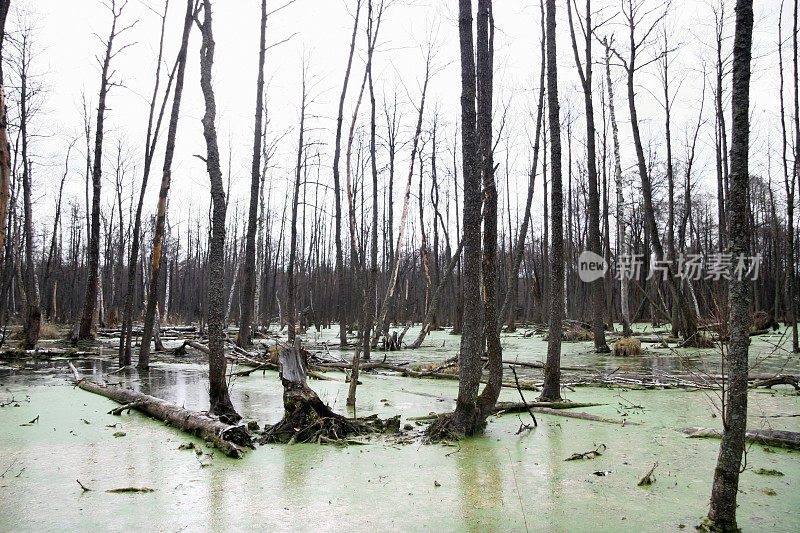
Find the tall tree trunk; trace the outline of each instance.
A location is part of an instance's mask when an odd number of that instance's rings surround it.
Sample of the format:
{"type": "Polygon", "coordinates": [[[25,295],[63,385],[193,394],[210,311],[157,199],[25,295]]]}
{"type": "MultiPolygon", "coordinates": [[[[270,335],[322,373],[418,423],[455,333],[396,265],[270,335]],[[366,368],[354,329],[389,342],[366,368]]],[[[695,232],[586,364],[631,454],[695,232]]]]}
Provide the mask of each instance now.
{"type": "Polygon", "coordinates": [[[240,317],[240,327],[236,343],[243,348],[249,345],[251,341],[251,320],[254,303],[256,280],[255,262],[256,250],[256,233],[258,221],[258,209],[259,191],[261,183],[261,160],[263,129],[262,121],[263,114],[264,70],[266,47],[266,33],[267,15],[266,0],[261,1],[261,22],[256,97],[253,154],[251,173],[251,181],[248,223],[241,300],[242,309],[240,317]]]}
{"type": "MultiPolygon", "coordinates": [[[[133,302],[138,266],[141,235],[141,217],[148,180],[159,132],[175,72],[174,67],[170,77],[157,120],[154,125],[156,105],[160,80],[161,66],[163,51],[166,17],[169,0],[165,0],[165,8],[162,16],[161,31],[154,87],[149,110],[145,149],[144,166],[138,201],[131,234],[131,244],[129,253],[128,272],[118,354],[118,363],[120,367],[131,364],[132,325],[133,321],[133,302]]],[[[191,9],[194,4],[194,0],[187,0],[187,10],[191,9]]]]}
{"type": "Polygon", "coordinates": [[[341,155],[341,138],[344,108],[344,104],[352,65],[360,11],[362,0],[357,0],[356,12],[354,18],[353,29],[350,46],[346,70],[339,102],[335,142],[333,167],[335,209],[335,235],[336,257],[336,269],[338,286],[337,297],[337,317],[339,321],[339,337],[341,346],[345,346],[347,342],[346,336],[347,330],[345,283],[345,277],[341,231],[342,217],[340,177],[339,166],[341,155]]]}
{"type": "Polygon", "coordinates": [[[301,108],[295,177],[291,217],[289,258],[287,268],[287,304],[288,326],[288,340],[290,345],[294,345],[296,336],[297,305],[296,298],[296,280],[295,267],[297,251],[297,214],[303,166],[303,155],[305,148],[304,142],[306,107],[306,68],[304,64],[303,69],[301,108]]]}
{"type": "Polygon", "coordinates": [[[550,139],[551,167],[551,211],[552,241],[550,253],[550,301],[547,357],[544,372],[544,382],[540,399],[544,401],[560,401],[560,367],[562,320],[564,309],[563,201],[561,167],[561,145],[557,74],[555,0],[546,0],[546,48],[548,112],[550,139]]]}
{"type": "Polygon", "coordinates": [[[472,0],[459,0],[459,24],[461,75],[462,166],[464,199],[463,214],[463,239],[464,243],[463,260],[463,286],[464,316],[459,358],[459,391],[453,419],[454,430],[461,434],[471,434],[478,430],[480,416],[476,404],[482,369],[481,359],[484,343],[484,309],[480,295],[481,275],[481,217],[482,199],[481,166],[477,133],[475,52],[473,43],[472,0]]]}
{"type": "Polygon", "coordinates": [[[117,35],[117,23],[125,6],[124,2],[117,10],[114,0],[110,6],[112,17],[112,25],[108,40],[102,65],[96,125],[92,173],[92,191],[91,214],[88,245],[87,280],[82,313],[78,331],[77,340],[88,340],[94,338],[95,314],[98,292],[99,266],[100,225],[100,202],[102,175],[102,151],[104,131],[104,121],[108,91],[111,86],[109,69],[111,61],[115,53],[113,49],[114,39],[117,35]]]}
{"type": "Polygon", "coordinates": [[[492,0],[478,0],[476,43],[477,51],[477,132],[480,168],[481,172],[484,198],[483,237],[483,261],[482,265],[484,316],[484,334],[486,339],[489,375],[487,383],[478,399],[478,407],[482,422],[491,414],[500,393],[503,370],[497,303],[497,258],[498,240],[497,231],[498,219],[497,206],[498,202],[494,171],[492,123],[494,22],[492,10],[492,0]]]}
{"type": "MultiPolygon", "coordinates": [[[[749,284],[748,279],[738,279],[734,277],[729,282],[731,309],[728,352],[727,356],[728,376],[723,417],[723,436],[714,477],[708,520],[711,526],[723,531],[736,531],[736,505],[739,476],[744,449],[747,420],[747,394],[749,331],[751,323],[749,284]]],[[[750,254],[746,204],[740,200],[747,195],[749,184],[748,150],[749,146],[749,99],[750,69],[753,23],[753,9],[752,0],[736,0],[736,21],[733,51],[732,96],[731,187],[727,205],[730,224],[730,248],[734,258],[739,258],[750,254]]]]}
{"type": "Polygon", "coordinates": [[[20,130],[21,142],[23,202],[24,217],[25,259],[25,274],[24,279],[27,298],[27,306],[25,314],[23,349],[33,349],[38,344],[41,321],[41,313],[39,289],[34,260],[33,219],[31,203],[31,177],[30,162],[28,156],[28,123],[29,115],[28,68],[30,60],[29,52],[30,48],[29,39],[29,34],[24,28],[19,37],[21,41],[19,47],[21,55],[19,64],[20,72],[20,130]]]}
{"type": "MultiPolygon", "coordinates": [[[[5,38],[5,23],[11,0],[0,0],[0,273],[0,284],[5,285],[7,270],[8,258],[4,258],[10,190],[10,148],[8,140],[7,121],[2,66],[4,62],[3,45],[5,38]]],[[[0,288],[0,295],[5,301],[5,290],[0,288]]],[[[5,307],[0,302],[0,311],[5,307]]],[[[4,319],[0,314],[0,322],[4,319]]]]}
{"type": "MultiPolygon", "coordinates": [[[[578,51],[572,19],[571,3],[567,2],[568,14],[573,53],[584,95],[585,117],[587,136],[586,142],[587,154],[588,192],[589,238],[589,250],[601,257],[599,187],[596,160],[596,136],[592,95],[592,47],[593,31],[591,23],[591,0],[586,0],[586,10],[583,28],[585,40],[585,65],[582,66],[578,51]]],[[[591,325],[594,339],[595,353],[607,353],[611,351],[605,341],[604,310],[605,306],[604,279],[600,278],[590,283],[591,309],[591,325]]]]}
{"type": "Polygon", "coordinates": [[[163,239],[166,218],[167,200],[171,183],[171,167],[174,156],[186,64],[187,60],[188,44],[192,23],[193,9],[192,2],[188,0],[180,49],[177,60],[177,73],[175,79],[175,87],[166,143],[161,184],[157,206],[151,260],[149,291],[144,325],[137,367],[141,369],[147,369],[149,365],[150,353],[150,347],[159,299],[160,279],[163,239]]]}
{"type": "Polygon", "coordinates": [[[215,97],[212,84],[212,72],[215,42],[213,38],[211,0],[203,0],[203,23],[196,19],[202,35],[202,42],[200,50],[200,81],[205,103],[205,112],[202,121],[207,150],[206,163],[211,185],[211,196],[213,217],[209,256],[208,315],[208,331],[210,398],[210,413],[217,415],[224,421],[236,422],[241,418],[236,412],[231,401],[226,380],[226,361],[224,351],[225,334],[224,329],[224,259],[226,204],[225,191],[223,185],[216,128],[215,124],[216,108],[215,97]]]}
{"type": "MultiPolygon", "coordinates": [[[[612,128],[614,163],[614,170],[616,189],[616,235],[617,257],[618,262],[621,254],[628,254],[629,250],[626,243],[625,210],[618,129],[615,112],[614,98],[610,67],[610,44],[604,37],[606,80],[609,102],[609,116],[612,128]]],[[[620,302],[623,336],[631,337],[628,279],[624,276],[620,276],[620,302]]]]}
{"type": "MultiPolygon", "coordinates": [[[[623,63],[627,74],[627,88],[629,108],[633,138],[642,188],[642,195],[644,202],[644,214],[649,241],[657,261],[663,261],[665,257],[664,251],[658,231],[653,205],[651,180],[644,154],[641,138],[635,99],[634,73],[637,69],[635,61],[637,52],[642,45],[642,41],[637,42],[635,34],[636,24],[636,11],[629,2],[629,9],[625,14],[628,23],[629,37],[629,59],[623,63]]],[[[685,344],[691,344],[698,341],[697,332],[697,319],[691,311],[679,285],[674,266],[666,263],[667,279],[674,300],[679,307],[683,318],[682,323],[685,344]]]]}

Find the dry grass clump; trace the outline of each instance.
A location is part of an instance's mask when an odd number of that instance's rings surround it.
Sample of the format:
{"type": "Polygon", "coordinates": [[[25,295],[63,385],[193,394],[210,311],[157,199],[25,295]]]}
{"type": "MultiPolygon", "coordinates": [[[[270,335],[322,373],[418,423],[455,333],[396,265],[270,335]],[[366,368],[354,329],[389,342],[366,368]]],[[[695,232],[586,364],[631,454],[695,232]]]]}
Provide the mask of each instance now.
{"type": "Polygon", "coordinates": [[[640,340],[633,337],[627,337],[620,339],[614,343],[612,352],[614,356],[630,356],[641,355],[643,352],[640,340]]]}

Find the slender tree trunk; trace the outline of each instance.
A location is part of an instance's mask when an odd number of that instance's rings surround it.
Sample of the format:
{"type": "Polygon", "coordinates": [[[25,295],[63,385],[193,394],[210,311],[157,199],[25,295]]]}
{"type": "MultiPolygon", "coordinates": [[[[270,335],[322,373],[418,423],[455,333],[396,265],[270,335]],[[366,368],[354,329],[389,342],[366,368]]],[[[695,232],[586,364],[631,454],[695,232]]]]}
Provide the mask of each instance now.
{"type": "Polygon", "coordinates": [[[546,47],[548,114],[550,138],[551,168],[551,211],[552,241],[550,253],[550,301],[547,358],[544,373],[544,382],[540,399],[544,401],[560,401],[560,365],[564,288],[563,214],[563,201],[561,171],[561,144],[557,73],[555,0],[546,0],[546,47]]]}
{"type": "Polygon", "coordinates": [[[38,344],[41,321],[41,313],[39,289],[34,260],[33,219],[31,203],[31,179],[30,162],[28,158],[28,133],[27,129],[29,114],[28,71],[29,59],[29,34],[23,29],[19,46],[21,54],[20,63],[20,132],[22,148],[22,175],[24,222],[25,254],[25,290],[27,298],[27,307],[25,315],[23,349],[33,349],[38,344]]]}
{"type": "Polygon", "coordinates": [[[159,299],[160,279],[163,239],[167,208],[167,200],[171,183],[171,167],[174,156],[186,64],[187,60],[188,44],[192,23],[192,2],[188,0],[180,49],[177,60],[177,73],[175,79],[175,87],[166,143],[162,177],[156,212],[156,217],[151,258],[150,280],[145,319],[137,367],[141,369],[147,369],[149,365],[151,341],[159,299]]]}
{"type": "MultiPolygon", "coordinates": [[[[138,266],[141,235],[141,218],[146,190],[156,144],[167,101],[176,69],[172,71],[157,119],[154,126],[155,112],[159,86],[162,60],[166,18],[169,0],[165,0],[165,8],[162,17],[161,32],[154,87],[150,105],[145,146],[144,168],[137,206],[131,233],[131,242],[128,265],[128,276],[125,294],[125,300],[121,328],[118,358],[118,363],[120,367],[131,364],[132,326],[133,320],[133,303],[138,266]]],[[[194,0],[187,0],[187,10],[193,9],[194,0]]]]}
{"type": "MultiPolygon", "coordinates": [[[[723,436],[714,477],[708,520],[711,526],[723,531],[737,531],[736,515],[738,483],[744,449],[747,420],[747,393],[749,332],[751,322],[749,280],[734,278],[729,283],[731,310],[728,353],[728,378],[723,417],[723,436]]],[[[736,0],[736,21],[733,51],[732,100],[731,183],[728,205],[731,252],[735,259],[749,254],[750,237],[748,233],[746,204],[740,200],[748,194],[749,182],[748,149],[749,145],[749,101],[750,67],[753,24],[753,9],[752,0],[736,0]]]]}
{"type": "MultiPolygon", "coordinates": [[[[5,39],[5,23],[11,0],[0,0],[0,273],[0,284],[5,285],[7,266],[10,262],[4,256],[5,250],[10,188],[10,148],[8,139],[4,84],[2,68],[5,58],[3,54],[3,43],[5,39]]],[[[0,288],[0,296],[5,301],[5,290],[0,288]]],[[[5,307],[0,303],[0,311],[5,307]]],[[[0,321],[4,320],[0,312],[0,321]]]]}
{"type": "Polygon", "coordinates": [[[89,231],[87,272],[87,281],[84,299],[82,315],[79,326],[77,340],[88,340],[94,338],[95,315],[98,293],[99,264],[100,226],[100,201],[102,177],[102,150],[104,131],[104,121],[107,97],[110,86],[110,63],[114,54],[113,47],[113,41],[117,34],[117,24],[125,3],[117,10],[113,1],[111,5],[112,25],[108,40],[102,65],[96,126],[92,173],[92,190],[91,215],[89,231]]]}
{"type": "Polygon", "coordinates": [[[339,337],[341,346],[346,346],[347,321],[345,305],[346,301],[345,288],[345,278],[341,229],[342,214],[340,177],[339,166],[341,155],[341,138],[344,108],[344,104],[352,65],[360,11],[362,0],[357,0],[356,12],[354,18],[353,28],[346,70],[339,102],[335,142],[333,168],[335,208],[335,234],[336,256],[336,269],[338,286],[337,295],[337,315],[339,322],[339,337]]]}
{"type": "Polygon", "coordinates": [[[497,192],[494,171],[492,123],[494,22],[492,10],[492,0],[478,0],[476,43],[477,53],[477,137],[484,198],[483,221],[483,261],[482,265],[484,317],[484,334],[486,339],[489,375],[487,383],[478,399],[478,408],[481,414],[481,424],[490,415],[499,396],[502,383],[502,347],[500,341],[500,328],[497,304],[497,265],[498,233],[497,192]]]}
{"type": "MultiPolygon", "coordinates": [[[[621,254],[628,254],[629,250],[626,243],[625,210],[618,129],[615,112],[614,98],[610,67],[610,43],[604,38],[605,56],[606,80],[609,102],[609,113],[612,129],[614,160],[614,170],[616,189],[616,241],[618,262],[621,254]]],[[[628,279],[624,276],[620,277],[620,301],[623,337],[631,337],[628,279]]]]}
{"type": "Polygon", "coordinates": [[[240,318],[240,328],[236,343],[243,348],[249,345],[251,341],[251,320],[254,302],[256,281],[255,257],[256,253],[256,232],[258,221],[258,207],[259,191],[261,183],[261,160],[263,129],[262,121],[263,115],[264,70],[266,47],[266,33],[267,15],[266,0],[261,1],[261,24],[256,96],[253,154],[251,173],[250,201],[245,255],[244,272],[241,297],[242,307],[240,318]]]}
{"type": "Polygon", "coordinates": [[[202,121],[207,150],[206,164],[211,184],[211,193],[213,220],[209,256],[208,315],[208,331],[210,398],[210,413],[220,416],[221,420],[235,422],[241,418],[236,412],[231,401],[226,380],[226,361],[224,351],[225,334],[224,329],[224,256],[226,205],[225,191],[223,186],[215,121],[216,111],[215,97],[212,84],[212,72],[215,42],[213,38],[211,0],[203,0],[203,22],[196,20],[203,36],[200,52],[200,81],[205,103],[205,112],[202,121]]]}
{"type": "Polygon", "coordinates": [[[301,111],[299,129],[299,135],[293,194],[290,234],[290,249],[287,270],[287,303],[288,325],[288,340],[290,345],[294,345],[296,336],[296,310],[297,306],[296,297],[296,280],[295,267],[297,251],[297,214],[303,166],[303,155],[305,148],[304,142],[306,106],[306,73],[305,64],[303,68],[301,111]]]}
{"type": "MultiPolygon", "coordinates": [[[[585,63],[582,67],[578,51],[572,19],[571,2],[567,2],[571,38],[575,61],[584,94],[585,118],[587,134],[586,146],[587,150],[588,195],[589,235],[589,250],[601,257],[599,187],[596,160],[596,134],[592,94],[592,47],[593,31],[591,23],[591,0],[586,0],[586,10],[583,28],[585,39],[585,63]]],[[[590,283],[591,309],[591,323],[594,340],[595,352],[600,353],[607,353],[611,351],[605,341],[605,329],[603,317],[605,305],[604,284],[604,279],[600,278],[590,283]]]]}

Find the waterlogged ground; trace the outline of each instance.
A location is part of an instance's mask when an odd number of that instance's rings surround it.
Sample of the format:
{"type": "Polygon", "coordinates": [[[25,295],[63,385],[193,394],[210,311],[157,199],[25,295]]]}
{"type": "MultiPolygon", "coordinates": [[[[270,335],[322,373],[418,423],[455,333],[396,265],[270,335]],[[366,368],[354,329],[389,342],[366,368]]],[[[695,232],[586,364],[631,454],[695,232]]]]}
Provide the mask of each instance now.
{"type": "MultiPolygon", "coordinates": [[[[200,441],[136,413],[115,417],[106,413],[115,403],[71,386],[65,361],[10,361],[0,365],[0,405],[15,400],[0,411],[0,531],[34,531],[76,529],[178,531],[245,530],[517,530],[577,531],[588,530],[676,530],[693,527],[705,515],[719,440],[688,439],[674,429],[687,426],[721,427],[713,392],[670,390],[647,391],[582,387],[565,393],[570,400],[605,403],[583,411],[643,423],[624,426],[538,414],[539,428],[516,435],[524,415],[512,414],[491,418],[485,435],[451,446],[378,442],[364,446],[272,445],[257,448],[240,461],[215,455],[200,441]],[[564,462],[571,454],[596,449],[601,443],[607,446],[600,458],[564,462]],[[656,482],[647,488],[636,484],[657,461],[656,482]],[[145,494],[117,494],[104,491],[134,486],[155,489],[145,494]],[[193,442],[206,453],[177,449],[185,442],[193,442]],[[93,490],[85,493],[76,481],[93,490]]],[[[748,448],[747,467],[740,481],[739,520],[744,531],[800,531],[800,453],[754,445],[748,448]],[[759,475],[756,469],[775,469],[784,476],[759,475]]],[[[358,393],[358,414],[411,417],[453,410],[458,383],[444,380],[423,380],[383,375],[365,375],[358,393]]],[[[158,362],[146,377],[131,371],[108,374],[117,368],[109,359],[101,358],[78,363],[81,374],[128,385],[192,409],[207,409],[206,367],[197,363],[158,362]]],[[[713,352],[654,350],[642,357],[622,359],[588,353],[589,343],[565,344],[563,364],[632,371],[654,369],[681,373],[702,368],[717,373],[720,357],[713,352]]],[[[276,422],[282,415],[280,383],[275,372],[261,372],[233,379],[232,397],[241,414],[262,424],[276,422]]],[[[800,430],[800,397],[786,389],[751,391],[749,427],[800,430]]],[[[755,372],[798,372],[798,360],[775,348],[780,336],[755,339],[751,363],[760,362],[755,372]]],[[[458,338],[436,331],[421,350],[389,353],[392,361],[437,362],[456,354],[458,338]]],[[[546,344],[538,337],[524,338],[521,334],[504,338],[505,360],[542,361],[546,344]]],[[[345,413],[346,383],[310,380],[312,387],[338,412],[345,413]]],[[[519,400],[515,390],[506,390],[501,400],[519,400]]],[[[322,340],[335,336],[323,331],[322,340]]]]}

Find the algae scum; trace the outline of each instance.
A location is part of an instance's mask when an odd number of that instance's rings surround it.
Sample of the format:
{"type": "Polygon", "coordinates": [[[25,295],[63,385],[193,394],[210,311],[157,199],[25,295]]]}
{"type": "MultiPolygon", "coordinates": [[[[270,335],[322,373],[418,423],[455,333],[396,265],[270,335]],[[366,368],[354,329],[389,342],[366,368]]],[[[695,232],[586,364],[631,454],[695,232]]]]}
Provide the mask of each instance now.
{"type": "MultiPolygon", "coordinates": [[[[65,360],[11,360],[0,364],[0,525],[1,531],[82,529],[167,531],[238,530],[545,530],[549,531],[690,529],[705,516],[719,440],[687,438],[675,429],[688,426],[721,428],[716,390],[633,390],[621,388],[581,387],[563,392],[571,401],[603,403],[580,411],[640,423],[620,425],[538,414],[539,427],[517,434],[521,424],[531,422],[528,413],[491,416],[485,436],[449,445],[427,444],[417,435],[421,425],[412,418],[453,410],[457,389],[456,381],[405,378],[394,375],[362,374],[356,415],[402,416],[401,427],[411,424],[407,445],[388,438],[371,439],[367,445],[340,447],[311,444],[259,446],[240,460],[228,459],[201,441],[133,411],[116,417],[106,413],[118,404],[71,386],[65,360]],[[657,462],[650,485],[638,485],[657,462]],[[594,450],[601,452],[573,460],[565,459],[594,450]]],[[[739,524],[746,531],[800,531],[800,453],[749,444],[740,483],[739,524]]],[[[82,375],[135,388],[190,409],[207,409],[206,367],[198,362],[158,362],[146,376],[132,370],[119,372],[110,358],[75,361],[82,375]]],[[[652,348],[641,358],[617,358],[589,353],[590,343],[564,344],[563,366],[590,366],[600,371],[646,370],[680,373],[719,370],[719,357],[712,351],[669,350],[652,348]]],[[[282,417],[282,388],[275,371],[257,371],[246,377],[234,377],[231,387],[234,404],[245,419],[274,424],[282,417]]],[[[800,397],[788,387],[750,391],[748,429],[768,428],[800,431],[800,397]]],[[[420,349],[387,353],[387,362],[437,363],[455,354],[459,338],[435,331],[420,349]]],[[[773,349],[776,338],[754,339],[750,358],[755,372],[798,373],[798,358],[773,349]]],[[[546,344],[539,338],[504,334],[504,360],[542,361],[546,344]]],[[[341,381],[312,381],[308,384],[337,412],[352,416],[345,406],[348,385],[341,381]]],[[[517,390],[504,388],[500,401],[519,401],[517,390]]],[[[334,333],[326,331],[318,338],[309,333],[310,342],[329,340],[334,333]]],[[[536,379],[537,372],[523,368],[519,377],[536,379]]],[[[526,400],[534,400],[537,393],[525,390],[526,400]]]]}

